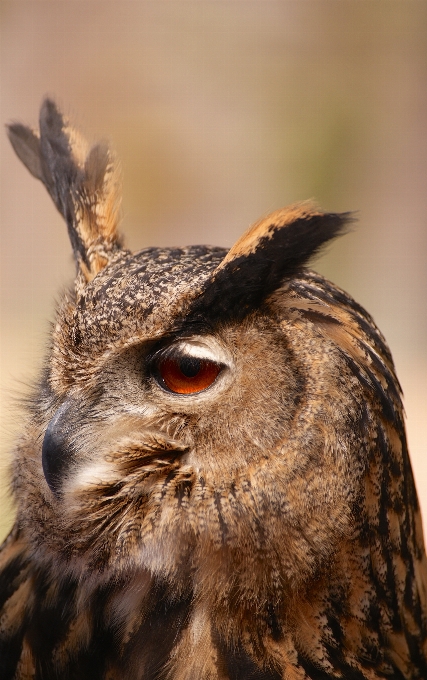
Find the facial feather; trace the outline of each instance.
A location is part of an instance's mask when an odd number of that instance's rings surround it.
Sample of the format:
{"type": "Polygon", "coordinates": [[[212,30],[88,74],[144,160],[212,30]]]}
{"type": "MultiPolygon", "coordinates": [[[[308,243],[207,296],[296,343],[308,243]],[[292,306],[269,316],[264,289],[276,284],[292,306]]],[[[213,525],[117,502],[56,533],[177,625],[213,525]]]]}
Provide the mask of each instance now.
{"type": "Polygon", "coordinates": [[[45,367],[14,454],[12,484],[17,505],[17,524],[0,552],[0,661],[5,680],[48,679],[217,680],[330,680],[334,678],[418,680],[427,676],[427,570],[418,503],[407,450],[400,388],[387,344],[369,314],[346,293],[306,267],[310,256],[346,228],[351,215],[324,213],[308,202],[274,212],[251,227],[229,251],[215,247],[149,248],[133,255],[123,247],[117,232],[118,185],[115,159],[104,144],[90,148],[49,100],[42,107],[39,133],[17,123],[9,128],[12,145],[30,172],[44,183],[67,224],[77,266],[76,282],[59,303],[45,367]],[[188,387],[183,393],[162,378],[165,361],[188,387]],[[211,365],[218,367],[204,383],[197,382],[198,373],[211,365]]]}

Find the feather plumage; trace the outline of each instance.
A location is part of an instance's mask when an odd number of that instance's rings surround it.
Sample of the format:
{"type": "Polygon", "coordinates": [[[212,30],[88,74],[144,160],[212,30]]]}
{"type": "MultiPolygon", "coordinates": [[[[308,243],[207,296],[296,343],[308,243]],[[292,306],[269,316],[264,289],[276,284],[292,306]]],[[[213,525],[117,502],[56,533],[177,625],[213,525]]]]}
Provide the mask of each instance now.
{"type": "Polygon", "coordinates": [[[334,680],[420,679],[427,677],[427,573],[420,514],[406,443],[400,388],[387,344],[369,314],[342,290],[307,268],[307,259],[346,226],[349,215],[324,214],[311,204],[295,205],[266,217],[245,234],[230,251],[204,246],[170,249],[149,248],[134,255],[123,249],[117,236],[116,191],[110,178],[111,154],[101,144],[90,151],[49,100],[41,108],[40,135],[17,123],[9,129],[14,148],[29,170],[44,183],[67,222],[78,267],[76,283],[59,305],[45,368],[13,459],[13,488],[18,510],[15,527],[0,551],[0,664],[4,680],[108,680],[127,677],[133,680],[334,680]],[[160,370],[166,360],[191,383],[199,365],[216,364],[208,387],[181,395],[163,383],[160,370]]]}

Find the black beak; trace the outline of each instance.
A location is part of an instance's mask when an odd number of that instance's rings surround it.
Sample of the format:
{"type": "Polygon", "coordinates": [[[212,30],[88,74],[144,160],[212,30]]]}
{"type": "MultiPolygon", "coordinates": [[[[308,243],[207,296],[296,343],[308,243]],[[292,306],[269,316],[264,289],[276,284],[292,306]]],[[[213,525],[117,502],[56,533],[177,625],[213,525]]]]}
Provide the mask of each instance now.
{"type": "Polygon", "coordinates": [[[66,400],[58,409],[47,427],[42,446],[42,462],[43,470],[47,483],[54,494],[58,497],[60,496],[60,490],[63,479],[73,460],[73,448],[72,444],[73,434],[79,424],[77,403],[73,400],[66,400]]]}

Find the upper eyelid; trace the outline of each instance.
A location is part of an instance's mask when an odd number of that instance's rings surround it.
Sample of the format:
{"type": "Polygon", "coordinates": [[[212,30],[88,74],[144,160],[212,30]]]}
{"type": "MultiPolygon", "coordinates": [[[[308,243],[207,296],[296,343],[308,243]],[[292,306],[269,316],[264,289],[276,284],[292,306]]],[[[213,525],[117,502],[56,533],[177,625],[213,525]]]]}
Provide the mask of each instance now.
{"type": "Polygon", "coordinates": [[[148,366],[157,364],[160,360],[165,359],[178,359],[184,356],[189,356],[180,349],[178,343],[171,343],[173,344],[162,347],[158,349],[154,352],[147,356],[146,361],[148,366]]]}
{"type": "Polygon", "coordinates": [[[191,357],[206,361],[210,361],[219,365],[229,365],[224,356],[219,356],[208,347],[200,343],[187,341],[183,338],[178,340],[167,345],[159,348],[146,358],[148,366],[157,364],[162,359],[177,359],[185,357],[191,357]]]}

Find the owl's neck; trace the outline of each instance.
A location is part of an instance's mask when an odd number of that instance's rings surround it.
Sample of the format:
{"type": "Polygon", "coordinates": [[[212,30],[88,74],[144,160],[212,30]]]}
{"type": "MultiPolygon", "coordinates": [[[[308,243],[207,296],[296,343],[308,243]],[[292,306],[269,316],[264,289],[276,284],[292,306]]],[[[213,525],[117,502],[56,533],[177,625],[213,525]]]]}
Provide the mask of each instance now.
{"type": "Polygon", "coordinates": [[[383,553],[385,561],[376,563],[375,545],[364,545],[361,534],[354,543],[343,544],[333,563],[305,592],[301,590],[275,606],[267,601],[245,602],[237,597],[223,600],[220,583],[216,595],[193,584],[193,588],[155,579],[146,572],[134,573],[132,577],[96,579],[58,578],[58,571],[48,567],[35,569],[28,557],[28,548],[22,536],[17,535],[2,552],[3,566],[14,589],[4,607],[2,638],[12,648],[22,646],[18,663],[36,664],[37,655],[46,660],[46,677],[69,677],[85,663],[99,665],[100,671],[95,677],[104,680],[112,669],[130,677],[217,680],[237,679],[277,680],[281,678],[331,680],[341,677],[371,680],[389,677],[413,680],[427,676],[426,654],[423,650],[422,607],[416,597],[415,580],[423,597],[427,581],[425,561],[408,558],[406,566],[383,553]],[[25,640],[13,623],[21,617],[28,623],[25,640]],[[62,665],[71,675],[61,675],[62,665]],[[32,656],[27,659],[30,640],[32,656]]]}
{"type": "Polygon", "coordinates": [[[301,589],[275,607],[270,601],[246,603],[233,599],[225,603],[217,592],[216,602],[201,595],[193,604],[189,623],[174,651],[174,680],[185,680],[190,677],[211,678],[261,678],[265,680],[278,680],[282,677],[299,679],[332,680],[338,677],[371,680],[390,677],[411,680],[427,677],[427,623],[423,614],[427,589],[427,563],[423,553],[412,554],[406,549],[407,563],[403,562],[399,553],[386,552],[387,536],[368,542],[362,532],[351,541],[344,542],[332,563],[305,591],[301,589]],[[264,670],[262,675],[256,675],[256,665],[264,670]],[[215,675],[215,667],[224,674],[215,675]]]}

